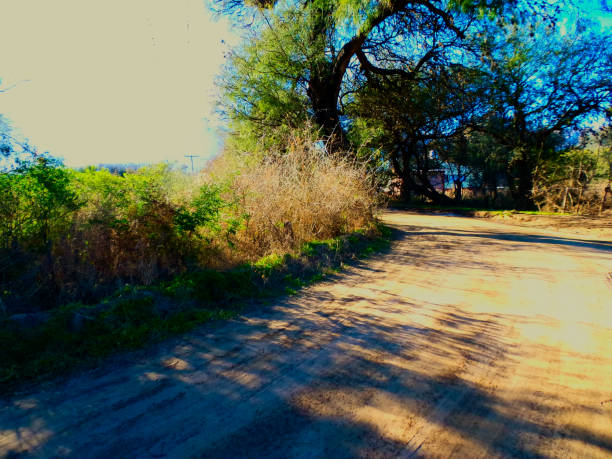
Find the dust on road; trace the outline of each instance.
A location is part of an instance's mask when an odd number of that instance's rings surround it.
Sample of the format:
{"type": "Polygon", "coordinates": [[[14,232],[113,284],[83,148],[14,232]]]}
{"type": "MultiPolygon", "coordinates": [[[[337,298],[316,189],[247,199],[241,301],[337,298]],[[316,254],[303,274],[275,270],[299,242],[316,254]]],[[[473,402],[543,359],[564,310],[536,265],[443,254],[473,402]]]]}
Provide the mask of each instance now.
{"type": "Polygon", "coordinates": [[[302,294],[250,312],[240,319],[204,326],[195,332],[141,353],[116,358],[93,372],[58,380],[4,400],[0,403],[0,455],[99,457],[490,457],[612,457],[612,284],[612,243],[465,218],[391,212],[384,219],[398,231],[392,251],[354,267],[334,279],[306,289],[302,294]]]}

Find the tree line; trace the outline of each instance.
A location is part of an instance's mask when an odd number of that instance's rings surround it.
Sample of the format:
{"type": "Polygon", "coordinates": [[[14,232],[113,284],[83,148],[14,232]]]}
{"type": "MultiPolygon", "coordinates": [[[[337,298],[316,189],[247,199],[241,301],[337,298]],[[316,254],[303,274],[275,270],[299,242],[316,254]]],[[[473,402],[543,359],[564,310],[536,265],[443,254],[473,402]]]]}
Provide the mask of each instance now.
{"type": "Polygon", "coordinates": [[[590,175],[608,176],[612,76],[611,36],[585,17],[559,24],[560,10],[548,1],[528,2],[501,0],[387,0],[375,1],[353,0],[260,1],[216,0],[217,13],[229,15],[244,32],[244,43],[229,53],[225,70],[220,79],[219,111],[229,121],[229,148],[262,153],[279,145],[286,134],[312,120],[326,139],[326,150],[331,154],[350,154],[371,164],[373,169],[400,182],[401,197],[407,200],[417,196],[442,204],[462,199],[462,187],[468,182],[495,197],[499,188],[507,190],[517,208],[530,209],[543,202],[539,193],[554,189],[554,179],[581,185],[590,175]],[[454,196],[445,195],[433,178],[440,171],[454,184],[454,196]],[[577,179],[572,177],[577,149],[588,157],[577,179]]]}

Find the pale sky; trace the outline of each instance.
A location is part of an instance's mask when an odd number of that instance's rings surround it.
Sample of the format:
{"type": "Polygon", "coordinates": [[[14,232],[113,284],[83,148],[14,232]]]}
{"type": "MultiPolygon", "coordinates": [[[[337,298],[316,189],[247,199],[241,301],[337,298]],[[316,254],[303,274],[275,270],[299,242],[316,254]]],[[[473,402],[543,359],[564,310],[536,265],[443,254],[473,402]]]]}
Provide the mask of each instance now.
{"type": "Polygon", "coordinates": [[[0,94],[0,113],[10,119],[15,130],[39,149],[64,158],[66,165],[73,167],[103,163],[148,163],[169,160],[187,164],[185,153],[209,157],[219,150],[214,132],[215,117],[211,113],[214,75],[219,72],[224,48],[220,40],[232,43],[236,41],[224,21],[214,22],[203,0],[0,0],[0,89],[19,83],[13,88],[0,94]]]}
{"type": "MultiPolygon", "coordinates": [[[[211,113],[214,75],[219,72],[224,48],[222,38],[230,46],[238,42],[238,38],[230,32],[226,22],[213,22],[203,0],[0,0],[0,89],[15,86],[6,92],[0,92],[0,112],[10,120],[17,135],[27,138],[37,148],[64,159],[66,164],[73,167],[103,163],[152,163],[168,160],[188,164],[185,154],[200,155],[197,166],[220,149],[215,131],[215,116],[211,113]]],[[[599,10],[595,15],[607,27],[612,16],[599,10]]],[[[594,13],[601,1],[584,0],[584,5],[594,13]]]]}

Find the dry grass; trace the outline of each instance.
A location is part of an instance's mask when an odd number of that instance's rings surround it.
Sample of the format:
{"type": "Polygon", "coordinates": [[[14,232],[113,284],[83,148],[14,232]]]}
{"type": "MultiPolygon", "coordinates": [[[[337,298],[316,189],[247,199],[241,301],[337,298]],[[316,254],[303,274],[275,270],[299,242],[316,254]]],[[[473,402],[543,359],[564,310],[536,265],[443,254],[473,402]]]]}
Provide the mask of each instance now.
{"type": "Polygon", "coordinates": [[[364,226],[373,220],[373,214],[377,201],[374,183],[365,166],[348,159],[349,155],[331,156],[311,136],[298,134],[288,140],[286,151],[281,154],[272,154],[257,164],[246,169],[232,179],[231,189],[238,208],[246,217],[244,223],[235,235],[234,242],[241,257],[250,260],[266,255],[294,250],[306,241],[331,238],[364,226]]]}

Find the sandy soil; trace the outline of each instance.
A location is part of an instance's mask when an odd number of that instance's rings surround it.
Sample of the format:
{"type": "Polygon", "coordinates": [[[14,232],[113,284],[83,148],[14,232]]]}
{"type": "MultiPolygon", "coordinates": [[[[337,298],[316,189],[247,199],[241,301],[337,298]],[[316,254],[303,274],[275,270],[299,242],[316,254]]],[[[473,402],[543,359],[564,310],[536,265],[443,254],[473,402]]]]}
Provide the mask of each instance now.
{"type": "Polygon", "coordinates": [[[392,251],[354,267],[334,279],[306,289],[303,294],[254,310],[235,320],[207,325],[188,335],[140,353],[115,358],[102,368],[42,385],[0,401],[0,455],[99,457],[479,457],[612,457],[612,243],[467,218],[390,212],[384,219],[398,231],[392,251]]]}
{"type": "Polygon", "coordinates": [[[604,215],[600,216],[564,215],[539,215],[519,214],[497,215],[484,211],[475,213],[478,218],[487,218],[499,222],[533,228],[552,230],[571,235],[589,236],[601,240],[612,240],[612,212],[608,211],[604,215]]]}

